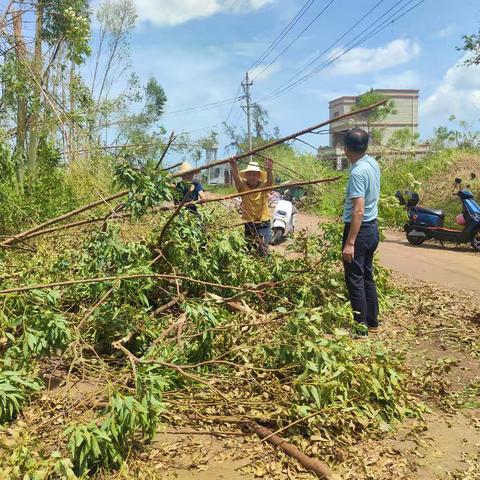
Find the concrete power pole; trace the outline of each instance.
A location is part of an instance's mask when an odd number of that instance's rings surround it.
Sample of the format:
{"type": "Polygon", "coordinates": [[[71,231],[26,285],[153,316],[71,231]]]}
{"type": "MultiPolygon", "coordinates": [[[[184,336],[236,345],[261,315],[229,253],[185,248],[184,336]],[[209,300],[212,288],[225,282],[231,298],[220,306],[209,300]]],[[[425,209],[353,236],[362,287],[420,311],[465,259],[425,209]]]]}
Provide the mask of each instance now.
{"type": "MultiPolygon", "coordinates": [[[[246,113],[247,119],[247,135],[249,150],[252,150],[252,143],[251,120],[251,106],[250,87],[254,83],[249,81],[249,75],[247,70],[245,77],[245,81],[241,83],[244,90],[244,97],[246,101],[246,105],[242,107],[246,113]]],[[[250,163],[252,161],[252,157],[250,155],[249,159],[250,163]]]]}

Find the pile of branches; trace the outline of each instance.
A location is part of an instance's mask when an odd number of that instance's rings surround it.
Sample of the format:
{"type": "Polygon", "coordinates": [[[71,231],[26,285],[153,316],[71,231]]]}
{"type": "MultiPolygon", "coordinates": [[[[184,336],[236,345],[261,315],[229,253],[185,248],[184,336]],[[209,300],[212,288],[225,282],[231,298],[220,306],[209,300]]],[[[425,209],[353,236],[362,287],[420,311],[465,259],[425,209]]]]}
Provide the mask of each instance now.
{"type": "MultiPolygon", "coordinates": [[[[130,191],[120,210],[125,213],[120,223],[104,222],[104,229],[75,230],[76,234],[43,235],[27,244],[35,251],[5,249],[1,261],[1,308],[0,419],[5,425],[16,419],[17,430],[1,438],[4,446],[0,461],[8,478],[75,478],[98,475],[117,469],[153,439],[161,424],[195,424],[223,419],[254,431],[267,441],[278,441],[278,433],[290,437],[289,447],[317,474],[328,467],[300,455],[320,455],[329,463],[335,463],[335,448],[355,442],[364,433],[380,432],[414,410],[402,387],[401,363],[385,351],[380,343],[352,341],[349,332],[354,328],[341,279],[338,224],[329,224],[318,237],[298,236],[290,248],[298,252],[289,259],[275,254],[261,260],[250,251],[239,228],[218,228],[231,222],[231,213],[204,206],[197,215],[181,208],[152,214],[152,209],[175,196],[171,177],[158,170],[141,173],[125,164],[117,170],[118,181],[130,191]],[[78,384],[90,387],[79,391],[78,384]]],[[[381,304],[387,309],[392,291],[384,271],[379,276],[381,304]]]]}

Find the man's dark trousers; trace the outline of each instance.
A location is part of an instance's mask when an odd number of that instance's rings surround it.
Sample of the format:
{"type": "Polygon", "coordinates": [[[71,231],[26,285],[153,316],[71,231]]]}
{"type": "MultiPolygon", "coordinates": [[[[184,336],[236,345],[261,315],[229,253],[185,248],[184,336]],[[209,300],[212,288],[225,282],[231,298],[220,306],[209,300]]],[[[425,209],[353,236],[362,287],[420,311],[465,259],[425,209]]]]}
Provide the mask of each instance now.
{"type": "MultiPolygon", "coordinates": [[[[354,247],[354,258],[352,263],[348,263],[344,261],[345,278],[351,304],[354,314],[355,320],[371,328],[378,326],[378,300],[376,287],[373,272],[373,261],[374,255],[379,243],[379,235],[377,221],[375,220],[368,222],[363,222],[356,239],[354,247]]],[[[342,246],[344,248],[350,228],[350,223],[345,223],[342,246]]]]}

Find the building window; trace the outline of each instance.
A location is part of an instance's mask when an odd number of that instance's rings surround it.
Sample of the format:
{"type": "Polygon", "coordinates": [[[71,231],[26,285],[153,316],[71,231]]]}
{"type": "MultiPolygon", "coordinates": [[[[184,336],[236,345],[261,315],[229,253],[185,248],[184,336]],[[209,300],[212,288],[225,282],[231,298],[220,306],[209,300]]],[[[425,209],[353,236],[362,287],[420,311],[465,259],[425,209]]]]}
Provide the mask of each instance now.
{"type": "Polygon", "coordinates": [[[334,112],[334,118],[340,117],[339,116],[339,112],[337,111],[338,112],[334,112]]]}

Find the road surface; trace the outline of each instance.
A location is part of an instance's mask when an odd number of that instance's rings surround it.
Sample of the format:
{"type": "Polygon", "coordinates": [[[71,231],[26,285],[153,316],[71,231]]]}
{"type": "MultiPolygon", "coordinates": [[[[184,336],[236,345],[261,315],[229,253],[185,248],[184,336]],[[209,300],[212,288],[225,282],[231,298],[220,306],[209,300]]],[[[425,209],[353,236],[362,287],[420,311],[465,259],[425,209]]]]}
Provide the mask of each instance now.
{"type": "MultiPolygon", "coordinates": [[[[407,242],[403,232],[386,231],[385,240],[379,245],[379,254],[382,265],[400,273],[407,277],[454,289],[462,289],[480,293],[480,253],[475,253],[469,244],[459,247],[449,244],[444,249],[440,244],[430,241],[418,247],[412,246],[407,242]]],[[[321,219],[315,215],[300,213],[297,217],[297,231],[304,229],[309,233],[315,232],[321,219]]]]}
{"type": "Polygon", "coordinates": [[[403,232],[387,232],[385,240],[381,243],[379,248],[380,260],[383,265],[406,276],[431,283],[456,289],[463,289],[480,293],[480,253],[475,253],[468,244],[462,247],[447,244],[447,249],[434,242],[427,242],[417,247],[409,245],[403,232]]]}

